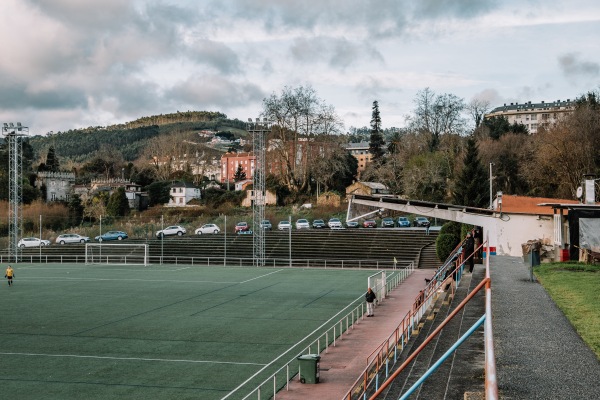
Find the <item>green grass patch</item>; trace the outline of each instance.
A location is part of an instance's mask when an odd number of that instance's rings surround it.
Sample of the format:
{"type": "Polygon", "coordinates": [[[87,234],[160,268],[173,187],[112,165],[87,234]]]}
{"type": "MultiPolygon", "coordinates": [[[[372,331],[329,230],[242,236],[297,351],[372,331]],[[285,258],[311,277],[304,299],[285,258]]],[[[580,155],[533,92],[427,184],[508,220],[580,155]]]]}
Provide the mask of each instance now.
{"type": "Polygon", "coordinates": [[[600,266],[568,262],[570,263],[559,263],[545,264],[535,268],[534,273],[539,281],[566,316],[587,345],[595,352],[600,359],[600,289],[600,266]]]}

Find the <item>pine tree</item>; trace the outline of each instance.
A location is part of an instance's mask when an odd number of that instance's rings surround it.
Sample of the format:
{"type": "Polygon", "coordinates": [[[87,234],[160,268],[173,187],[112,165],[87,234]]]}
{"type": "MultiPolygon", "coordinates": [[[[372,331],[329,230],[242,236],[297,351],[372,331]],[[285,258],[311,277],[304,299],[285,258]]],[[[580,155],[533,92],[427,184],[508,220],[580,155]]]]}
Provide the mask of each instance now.
{"type": "Polygon", "coordinates": [[[54,146],[50,146],[50,147],[47,154],[46,165],[47,170],[53,172],[58,172],[60,168],[59,161],[59,159],[57,158],[54,146]]]}
{"type": "Polygon", "coordinates": [[[234,176],[234,181],[237,182],[242,181],[246,179],[246,174],[241,164],[239,164],[234,176]]]}
{"type": "Polygon", "coordinates": [[[478,147],[474,138],[470,137],[467,141],[467,151],[464,160],[464,164],[461,173],[456,182],[453,196],[455,204],[474,207],[485,207],[488,202],[489,204],[488,181],[486,171],[479,158],[478,147]]]}
{"type": "Polygon", "coordinates": [[[384,152],[384,148],[385,142],[382,134],[381,121],[379,109],[377,101],[373,101],[372,112],[370,136],[369,150],[371,154],[373,161],[378,161],[383,158],[384,152]]]}

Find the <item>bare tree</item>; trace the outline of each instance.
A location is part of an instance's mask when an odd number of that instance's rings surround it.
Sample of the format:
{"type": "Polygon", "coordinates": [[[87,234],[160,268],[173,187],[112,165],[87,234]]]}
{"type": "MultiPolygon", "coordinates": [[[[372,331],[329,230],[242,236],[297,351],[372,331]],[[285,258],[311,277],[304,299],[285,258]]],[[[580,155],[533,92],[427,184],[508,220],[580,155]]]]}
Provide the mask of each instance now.
{"type": "Polygon", "coordinates": [[[490,109],[490,104],[488,100],[479,99],[477,98],[473,98],[466,107],[468,112],[472,118],[475,124],[475,130],[479,127],[485,115],[490,109]]]}
{"type": "Polygon", "coordinates": [[[465,122],[461,115],[465,107],[463,99],[451,94],[436,95],[431,89],[427,88],[417,93],[415,100],[416,108],[413,116],[409,116],[408,120],[411,130],[418,132],[427,136],[429,144],[429,151],[436,151],[440,142],[440,136],[445,134],[454,133],[460,134],[464,132],[465,122]]]}

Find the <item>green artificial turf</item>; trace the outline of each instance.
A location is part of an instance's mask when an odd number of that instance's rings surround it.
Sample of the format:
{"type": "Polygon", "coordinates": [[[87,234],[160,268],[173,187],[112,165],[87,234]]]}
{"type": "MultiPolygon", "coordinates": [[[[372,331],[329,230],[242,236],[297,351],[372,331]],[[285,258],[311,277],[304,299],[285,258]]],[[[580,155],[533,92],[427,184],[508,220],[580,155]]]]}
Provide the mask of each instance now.
{"type": "Polygon", "coordinates": [[[244,395],[260,381],[297,355],[315,336],[295,347],[300,341],[354,301],[361,302],[371,270],[346,270],[204,267],[190,266],[138,266],[28,265],[16,265],[14,286],[9,288],[4,281],[0,287],[0,301],[3,306],[0,328],[0,377],[3,398],[54,398],[67,399],[100,398],[155,399],[220,399],[284,353],[290,351],[249,383],[239,394],[244,395]]]}

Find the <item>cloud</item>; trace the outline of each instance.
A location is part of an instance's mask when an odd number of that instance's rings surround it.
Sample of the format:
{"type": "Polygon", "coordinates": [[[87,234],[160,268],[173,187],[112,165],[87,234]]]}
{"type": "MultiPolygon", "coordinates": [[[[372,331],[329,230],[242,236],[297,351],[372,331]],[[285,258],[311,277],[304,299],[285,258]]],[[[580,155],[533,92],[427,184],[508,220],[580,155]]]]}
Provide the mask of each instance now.
{"type": "Polygon", "coordinates": [[[298,38],[291,43],[290,50],[291,54],[296,61],[313,64],[315,61],[325,63],[332,67],[340,69],[344,69],[367,58],[370,61],[383,61],[383,57],[379,51],[367,43],[356,43],[343,38],[338,39],[334,38],[320,36],[311,38],[298,38]]]}
{"type": "Polygon", "coordinates": [[[238,55],[230,48],[222,43],[204,39],[200,39],[191,43],[187,46],[190,51],[188,55],[193,61],[211,66],[217,70],[227,74],[240,72],[240,61],[238,55]]]}
{"type": "Polygon", "coordinates": [[[585,78],[594,78],[600,75],[600,64],[596,62],[586,61],[581,60],[579,54],[573,53],[565,54],[558,57],[558,63],[564,75],[568,78],[576,78],[580,77],[585,78]]]}
{"type": "Polygon", "coordinates": [[[188,109],[205,109],[209,107],[219,108],[223,110],[232,107],[246,106],[249,103],[260,101],[265,97],[265,93],[256,85],[244,82],[236,82],[228,80],[220,75],[213,75],[205,74],[193,76],[174,86],[165,93],[165,97],[170,103],[179,108],[188,109]]]}

